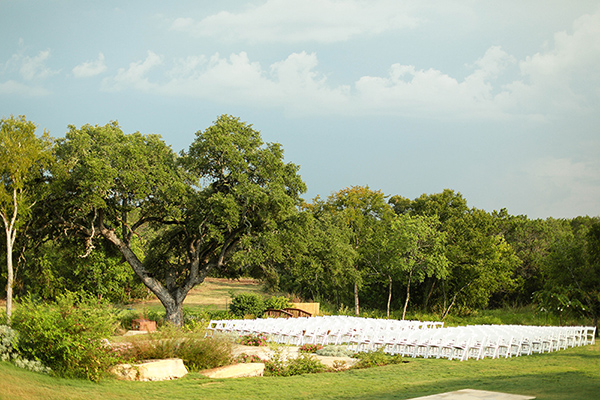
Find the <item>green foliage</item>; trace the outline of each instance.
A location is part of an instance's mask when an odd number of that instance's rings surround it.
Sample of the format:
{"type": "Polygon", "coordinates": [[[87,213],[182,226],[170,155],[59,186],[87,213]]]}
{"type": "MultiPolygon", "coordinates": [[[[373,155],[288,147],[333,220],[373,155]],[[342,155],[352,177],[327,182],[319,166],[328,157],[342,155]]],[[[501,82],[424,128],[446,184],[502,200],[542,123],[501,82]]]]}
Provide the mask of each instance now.
{"type": "Polygon", "coordinates": [[[283,359],[280,352],[276,351],[270,360],[265,361],[265,376],[282,376],[284,377],[304,374],[325,372],[328,368],[312,355],[302,354],[295,358],[283,359]]]}
{"type": "Polygon", "coordinates": [[[108,310],[108,305],[88,296],[79,296],[70,292],[58,297],[55,303],[43,304],[29,298],[22,302],[15,313],[14,326],[19,333],[19,351],[25,358],[37,360],[48,366],[60,376],[84,378],[97,381],[107,372],[110,367],[119,361],[119,357],[103,344],[101,339],[109,337],[114,333],[116,326],[116,316],[108,310]]]}
{"type": "Polygon", "coordinates": [[[27,292],[35,293],[47,300],[54,300],[60,294],[66,291],[87,293],[100,299],[105,299],[112,303],[126,304],[138,299],[147,297],[149,292],[127,263],[123,262],[122,256],[114,251],[106,240],[97,240],[95,250],[85,257],[86,250],[83,243],[62,238],[44,244],[36,249],[34,254],[30,256],[26,267],[18,276],[19,292],[23,295],[27,292]]]}
{"type": "Polygon", "coordinates": [[[204,338],[202,332],[185,332],[172,326],[165,326],[159,330],[146,335],[133,337],[127,342],[131,345],[124,351],[124,356],[131,361],[138,361],[150,359],[181,358],[186,366],[191,371],[196,371],[229,365],[232,361],[232,343],[229,338],[222,336],[215,336],[204,338]]]}
{"type": "Polygon", "coordinates": [[[264,305],[266,309],[282,309],[292,307],[292,304],[288,298],[284,296],[273,296],[264,300],[264,305]]]}
{"type": "Polygon", "coordinates": [[[6,237],[6,260],[7,272],[6,297],[7,323],[11,323],[14,277],[13,254],[17,233],[25,223],[30,215],[32,206],[41,198],[40,182],[51,161],[51,141],[46,131],[40,139],[35,134],[36,127],[34,123],[26,120],[25,116],[16,117],[0,119],[0,217],[3,223],[6,237]]]}
{"type": "Polygon", "coordinates": [[[45,366],[38,360],[29,360],[21,357],[18,350],[18,332],[6,325],[0,325],[0,361],[9,361],[18,367],[34,372],[47,374],[51,372],[51,369],[45,366]]]}
{"type": "Polygon", "coordinates": [[[371,352],[362,352],[356,353],[353,357],[359,360],[353,367],[357,369],[368,368],[393,364],[399,364],[404,362],[401,355],[391,355],[386,353],[385,354],[381,348],[380,350],[371,352]]]}
{"type": "Polygon", "coordinates": [[[17,332],[6,325],[0,325],[0,361],[8,361],[17,356],[17,332]]]}
{"type": "Polygon", "coordinates": [[[242,318],[248,315],[252,315],[256,317],[260,317],[266,309],[263,298],[259,295],[254,293],[241,293],[236,295],[232,295],[231,303],[229,305],[229,309],[232,314],[238,317],[242,318]]]}
{"type": "Polygon", "coordinates": [[[166,310],[166,319],[179,327],[183,324],[181,305],[189,291],[214,269],[224,269],[243,242],[276,228],[279,223],[294,213],[306,188],[298,173],[299,166],[284,162],[282,146],[275,143],[263,143],[259,133],[249,124],[224,114],[211,127],[199,132],[187,151],[178,156],[156,135],[124,134],[116,123],[99,126],[70,127],[65,139],[60,141],[57,150],[58,162],[54,172],[52,199],[45,205],[46,211],[59,227],[86,239],[86,249],[91,251],[97,236],[102,236],[118,249],[144,284],[160,299],[166,310]],[[148,247],[142,248],[135,241],[138,235],[148,247]]]}

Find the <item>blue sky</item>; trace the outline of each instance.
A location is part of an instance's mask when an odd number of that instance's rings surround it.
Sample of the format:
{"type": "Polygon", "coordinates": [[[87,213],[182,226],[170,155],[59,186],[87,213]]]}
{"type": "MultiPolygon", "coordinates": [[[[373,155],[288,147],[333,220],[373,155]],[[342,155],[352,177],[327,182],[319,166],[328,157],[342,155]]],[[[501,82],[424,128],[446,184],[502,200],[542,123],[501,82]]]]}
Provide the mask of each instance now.
{"type": "Polygon", "coordinates": [[[283,143],[287,160],[299,164],[308,189],[305,198],[325,197],[344,187],[359,185],[412,199],[448,188],[461,192],[471,206],[490,211],[506,208],[513,215],[524,214],[532,218],[569,218],[581,215],[600,216],[600,1],[524,0],[383,0],[355,1],[347,0],[165,1],[0,0],[0,116],[25,115],[56,138],[64,136],[68,125],[101,124],[117,120],[125,132],[158,133],[177,151],[188,148],[196,131],[205,129],[221,114],[231,114],[253,124],[266,141],[283,143]]]}

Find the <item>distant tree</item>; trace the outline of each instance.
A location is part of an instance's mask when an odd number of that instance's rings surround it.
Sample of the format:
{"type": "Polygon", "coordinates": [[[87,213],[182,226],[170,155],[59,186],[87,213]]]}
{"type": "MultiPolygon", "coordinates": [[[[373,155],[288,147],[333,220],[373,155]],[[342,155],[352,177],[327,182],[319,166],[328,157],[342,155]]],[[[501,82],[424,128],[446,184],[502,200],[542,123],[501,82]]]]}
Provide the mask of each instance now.
{"type": "Polygon", "coordinates": [[[391,220],[394,215],[393,209],[387,202],[384,194],[380,191],[371,190],[367,187],[354,186],[334,193],[324,202],[315,205],[317,211],[319,207],[328,212],[335,212],[343,219],[352,232],[351,244],[358,254],[355,267],[354,293],[355,316],[360,314],[359,292],[369,271],[366,253],[366,246],[368,238],[380,223],[391,220]]]}
{"type": "Polygon", "coordinates": [[[387,314],[389,318],[392,299],[393,280],[402,279],[406,286],[406,293],[402,317],[405,318],[410,298],[411,286],[414,282],[420,283],[427,277],[444,278],[447,274],[448,261],[444,254],[444,234],[437,229],[438,222],[435,217],[426,217],[401,214],[386,223],[382,223],[373,230],[367,241],[364,257],[365,262],[373,268],[381,277],[385,277],[388,282],[387,314]]]}
{"type": "Polygon", "coordinates": [[[305,186],[297,173],[298,166],[283,161],[283,151],[279,144],[263,144],[259,132],[237,118],[223,115],[209,128],[198,132],[188,151],[179,157],[156,135],[124,134],[117,125],[72,127],[58,146],[58,167],[55,172],[54,203],[47,208],[56,222],[87,239],[87,254],[93,250],[95,235],[101,235],[116,247],[141,280],[159,299],[166,308],[166,320],[178,326],[182,325],[182,303],[191,289],[202,282],[209,272],[216,268],[223,268],[247,238],[271,229],[295,210],[305,186]],[[146,253],[141,251],[140,238],[146,253]]]}
{"type": "Polygon", "coordinates": [[[449,263],[448,277],[441,279],[441,300],[442,317],[446,316],[457,304],[464,308],[486,307],[492,295],[498,291],[510,288],[513,284],[513,274],[520,262],[511,245],[507,243],[497,226],[495,218],[490,214],[475,208],[469,208],[466,201],[460,194],[446,188],[442,193],[421,196],[413,201],[397,196],[391,198],[390,203],[398,214],[436,216],[440,222],[440,231],[445,234],[445,255],[449,263]]]}
{"type": "Polygon", "coordinates": [[[547,257],[547,279],[543,289],[537,292],[535,298],[544,308],[560,317],[570,314],[585,316],[593,320],[594,325],[598,326],[598,317],[600,313],[600,218],[578,217],[571,220],[561,220],[562,229],[558,230],[550,252],[547,257]]]}
{"type": "Polygon", "coordinates": [[[23,116],[0,119],[0,216],[5,227],[7,268],[7,284],[6,288],[7,298],[6,308],[8,324],[11,320],[14,276],[13,251],[17,233],[28,217],[31,206],[38,200],[33,194],[32,185],[42,177],[51,160],[51,141],[46,131],[39,137],[35,135],[36,127],[34,123],[28,120],[23,116]]]}

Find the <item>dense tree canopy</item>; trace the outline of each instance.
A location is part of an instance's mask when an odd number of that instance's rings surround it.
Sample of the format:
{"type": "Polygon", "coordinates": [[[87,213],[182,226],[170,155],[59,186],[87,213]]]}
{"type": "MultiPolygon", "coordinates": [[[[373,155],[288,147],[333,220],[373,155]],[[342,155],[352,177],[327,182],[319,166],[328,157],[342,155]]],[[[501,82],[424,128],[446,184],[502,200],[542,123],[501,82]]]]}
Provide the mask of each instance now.
{"type": "Polygon", "coordinates": [[[281,144],[263,142],[258,131],[238,118],[222,115],[206,130],[198,131],[188,150],[177,154],[157,135],[125,134],[115,121],[103,126],[70,126],[64,138],[52,142],[45,132],[41,139],[35,136],[35,125],[22,117],[1,120],[0,156],[1,176],[0,212],[5,228],[7,270],[0,277],[7,285],[7,310],[10,315],[13,285],[20,292],[52,299],[65,290],[84,292],[119,303],[152,291],[164,305],[168,322],[182,324],[182,303],[191,289],[211,274],[260,277],[271,290],[281,290],[301,298],[331,303],[340,310],[352,305],[356,314],[369,308],[404,317],[409,309],[436,313],[440,316],[507,304],[536,304],[540,310],[563,316],[570,314],[597,320],[600,309],[600,218],[530,220],[525,216],[512,216],[504,209],[490,213],[467,205],[464,196],[450,189],[409,199],[399,195],[391,196],[365,186],[354,186],[334,192],[325,200],[318,197],[307,203],[299,197],[306,190],[297,165],[285,162],[281,144]],[[14,248],[19,248],[19,272],[15,285],[12,259],[14,248]]]}
{"type": "Polygon", "coordinates": [[[249,125],[229,116],[221,116],[210,128],[198,132],[188,152],[178,157],[157,135],[124,134],[116,123],[98,126],[71,127],[65,138],[57,146],[57,164],[54,174],[52,202],[47,202],[48,215],[54,224],[87,240],[87,256],[93,251],[95,238],[99,235],[116,247],[141,280],[162,301],[167,313],[167,320],[177,325],[182,324],[182,303],[190,289],[202,282],[211,269],[224,267],[244,238],[274,228],[278,222],[293,212],[305,187],[297,172],[299,167],[283,161],[283,152],[279,144],[264,145],[258,132],[249,125]]]}

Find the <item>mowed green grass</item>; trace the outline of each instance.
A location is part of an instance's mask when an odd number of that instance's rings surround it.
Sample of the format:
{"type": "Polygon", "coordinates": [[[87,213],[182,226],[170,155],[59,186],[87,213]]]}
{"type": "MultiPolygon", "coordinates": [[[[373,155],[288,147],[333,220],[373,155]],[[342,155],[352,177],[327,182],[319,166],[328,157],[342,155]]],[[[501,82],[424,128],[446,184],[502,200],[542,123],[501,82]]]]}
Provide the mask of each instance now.
{"type": "Polygon", "coordinates": [[[406,399],[468,388],[535,396],[539,399],[557,399],[584,400],[600,398],[600,345],[596,344],[552,353],[503,359],[470,360],[466,362],[430,359],[407,359],[408,363],[384,367],[335,373],[324,373],[283,378],[275,377],[229,379],[211,379],[192,373],[179,380],[162,382],[128,382],[106,379],[97,384],[80,380],[58,379],[21,370],[7,363],[0,363],[0,399],[16,399],[96,399],[100,400],[119,399],[276,399],[406,399]]]}

